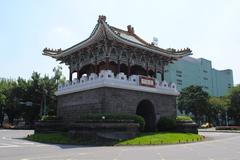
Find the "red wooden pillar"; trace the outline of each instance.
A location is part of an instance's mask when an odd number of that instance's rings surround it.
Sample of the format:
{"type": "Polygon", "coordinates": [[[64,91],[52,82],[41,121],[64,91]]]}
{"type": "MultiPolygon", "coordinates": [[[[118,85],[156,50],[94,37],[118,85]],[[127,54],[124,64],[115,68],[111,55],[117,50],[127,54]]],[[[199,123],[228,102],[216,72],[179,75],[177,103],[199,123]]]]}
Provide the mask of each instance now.
{"type": "Polygon", "coordinates": [[[108,70],[109,70],[109,57],[106,57],[105,69],[108,70]]]}
{"type": "Polygon", "coordinates": [[[148,77],[149,74],[148,65],[147,63],[146,70],[146,74],[148,77]]]}
{"type": "Polygon", "coordinates": [[[80,80],[80,72],[78,68],[77,73],[77,79],[80,80]]]}
{"type": "Polygon", "coordinates": [[[128,63],[128,76],[127,74],[128,78],[131,74],[131,68],[129,60],[128,63]]]}
{"type": "Polygon", "coordinates": [[[162,67],[161,78],[161,79],[163,82],[165,78],[164,77],[164,64],[162,67]]]}
{"type": "Polygon", "coordinates": [[[69,71],[69,81],[72,82],[72,73],[70,68],[69,71]]]}
{"type": "Polygon", "coordinates": [[[94,71],[97,75],[98,74],[97,67],[97,61],[95,61],[94,67],[94,71]]]}
{"type": "Polygon", "coordinates": [[[154,73],[154,77],[157,78],[157,71],[156,66],[155,64],[154,73]]]}
{"type": "Polygon", "coordinates": [[[117,74],[120,73],[120,60],[118,60],[117,69],[117,74]]]}

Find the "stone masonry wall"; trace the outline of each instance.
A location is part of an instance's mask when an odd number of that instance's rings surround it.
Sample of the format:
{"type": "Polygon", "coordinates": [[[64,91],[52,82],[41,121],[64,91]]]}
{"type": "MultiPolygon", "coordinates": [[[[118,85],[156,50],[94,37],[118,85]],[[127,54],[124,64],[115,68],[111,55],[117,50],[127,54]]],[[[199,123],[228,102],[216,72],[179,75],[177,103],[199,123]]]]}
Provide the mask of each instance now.
{"type": "Polygon", "coordinates": [[[154,106],[155,111],[157,120],[160,117],[172,117],[176,116],[176,96],[166,95],[159,94],[155,93],[144,92],[131,90],[112,88],[102,87],[104,88],[99,88],[80,92],[63,95],[57,97],[58,101],[58,116],[62,117],[64,120],[71,121],[77,121],[80,114],[85,113],[127,113],[136,114],[137,107],[139,103],[143,100],[149,100],[154,106]]]}

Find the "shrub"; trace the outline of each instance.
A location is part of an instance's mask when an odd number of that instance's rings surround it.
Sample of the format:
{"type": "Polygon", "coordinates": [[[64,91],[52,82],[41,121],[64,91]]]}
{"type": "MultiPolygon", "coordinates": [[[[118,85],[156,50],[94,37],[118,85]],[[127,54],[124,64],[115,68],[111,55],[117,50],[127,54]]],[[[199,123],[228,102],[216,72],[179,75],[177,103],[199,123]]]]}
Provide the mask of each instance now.
{"type": "Polygon", "coordinates": [[[143,117],[137,115],[129,114],[124,114],[106,113],[90,113],[86,114],[81,114],[79,120],[81,122],[132,122],[139,123],[141,131],[142,129],[143,131],[145,124],[145,122],[143,117]]]}
{"type": "Polygon", "coordinates": [[[47,115],[43,116],[42,115],[41,121],[48,121],[61,120],[61,118],[56,116],[52,116],[47,115]]]}
{"type": "Polygon", "coordinates": [[[172,118],[171,118],[164,117],[160,118],[158,122],[157,127],[159,131],[171,131],[175,129],[176,125],[176,120],[172,118]]]}
{"type": "Polygon", "coordinates": [[[216,130],[240,130],[240,126],[216,126],[216,130]]]}
{"type": "Polygon", "coordinates": [[[176,119],[176,121],[192,121],[192,118],[188,116],[177,116],[176,119]]]}

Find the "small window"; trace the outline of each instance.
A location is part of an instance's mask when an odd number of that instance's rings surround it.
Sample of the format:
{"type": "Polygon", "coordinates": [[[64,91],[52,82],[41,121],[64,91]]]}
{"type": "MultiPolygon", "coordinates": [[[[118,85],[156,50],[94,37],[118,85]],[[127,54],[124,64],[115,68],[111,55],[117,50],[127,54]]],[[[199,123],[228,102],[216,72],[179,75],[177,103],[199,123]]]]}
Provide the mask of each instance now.
{"type": "Polygon", "coordinates": [[[206,77],[202,78],[205,80],[208,80],[208,78],[206,77]]]}
{"type": "Polygon", "coordinates": [[[228,84],[228,88],[231,88],[233,86],[230,84],[228,84]]]}
{"type": "Polygon", "coordinates": [[[177,85],[182,85],[182,80],[178,79],[177,80],[177,85]]]}
{"type": "Polygon", "coordinates": [[[177,77],[182,77],[182,75],[180,74],[176,74],[177,77]]]}
{"type": "Polygon", "coordinates": [[[208,71],[207,70],[203,70],[204,73],[208,73],[208,71]]]}
{"type": "Polygon", "coordinates": [[[176,70],[176,74],[177,73],[181,74],[183,72],[179,70],[176,70]]]}

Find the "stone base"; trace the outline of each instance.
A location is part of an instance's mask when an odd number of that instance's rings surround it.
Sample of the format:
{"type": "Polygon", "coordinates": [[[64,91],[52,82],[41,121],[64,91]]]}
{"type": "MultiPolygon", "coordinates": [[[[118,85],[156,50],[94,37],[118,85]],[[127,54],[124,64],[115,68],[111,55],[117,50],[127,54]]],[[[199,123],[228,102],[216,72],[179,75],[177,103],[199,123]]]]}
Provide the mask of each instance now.
{"type": "Polygon", "coordinates": [[[198,134],[198,126],[195,122],[191,121],[178,121],[177,124],[176,132],[177,130],[177,132],[190,133],[198,134]]]}
{"type": "Polygon", "coordinates": [[[84,140],[102,139],[115,140],[122,140],[132,138],[136,136],[139,132],[139,125],[138,123],[130,122],[88,122],[70,123],[68,124],[61,121],[40,121],[36,123],[35,128],[35,133],[68,133],[71,137],[76,138],[80,138],[84,140]]]}
{"type": "Polygon", "coordinates": [[[79,115],[83,113],[123,113],[136,114],[137,107],[142,100],[148,100],[153,104],[156,116],[159,117],[176,117],[176,96],[169,95],[165,95],[154,93],[144,92],[113,88],[109,88],[105,87],[103,88],[93,89],[91,90],[74,93],[63,95],[57,97],[58,102],[58,106],[57,111],[58,117],[62,117],[65,120],[69,120],[76,121],[79,119],[79,115]]]}

